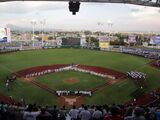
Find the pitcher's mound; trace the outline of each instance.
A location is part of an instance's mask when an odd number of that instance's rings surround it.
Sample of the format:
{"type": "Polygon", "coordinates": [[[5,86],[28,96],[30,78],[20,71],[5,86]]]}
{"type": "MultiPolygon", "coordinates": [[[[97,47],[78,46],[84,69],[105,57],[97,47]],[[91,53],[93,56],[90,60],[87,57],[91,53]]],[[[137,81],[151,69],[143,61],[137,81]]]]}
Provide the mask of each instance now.
{"type": "Polygon", "coordinates": [[[77,82],[78,80],[74,78],[72,78],[64,80],[64,82],[65,82],[69,84],[73,84],[77,82]]]}

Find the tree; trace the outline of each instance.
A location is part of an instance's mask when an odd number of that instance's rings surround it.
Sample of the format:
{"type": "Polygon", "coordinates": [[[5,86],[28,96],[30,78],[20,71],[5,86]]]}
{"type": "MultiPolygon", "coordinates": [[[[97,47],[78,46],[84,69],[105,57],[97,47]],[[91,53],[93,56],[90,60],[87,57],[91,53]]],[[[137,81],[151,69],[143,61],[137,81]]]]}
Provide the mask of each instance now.
{"type": "Polygon", "coordinates": [[[48,40],[53,40],[53,38],[54,37],[50,36],[49,35],[48,40]]]}
{"type": "Polygon", "coordinates": [[[34,34],[37,35],[41,33],[39,31],[35,31],[34,34]]]}
{"type": "Polygon", "coordinates": [[[36,39],[39,41],[43,40],[42,39],[42,37],[37,37],[36,39]]]}
{"type": "Polygon", "coordinates": [[[123,40],[117,40],[113,41],[110,41],[110,45],[124,45],[125,44],[123,40]]]}
{"type": "Polygon", "coordinates": [[[93,37],[86,37],[86,41],[89,45],[93,45],[93,44],[98,47],[99,45],[99,40],[97,38],[93,37]]]}
{"type": "Polygon", "coordinates": [[[84,31],[84,34],[87,35],[91,35],[93,33],[90,31],[84,31]]]}

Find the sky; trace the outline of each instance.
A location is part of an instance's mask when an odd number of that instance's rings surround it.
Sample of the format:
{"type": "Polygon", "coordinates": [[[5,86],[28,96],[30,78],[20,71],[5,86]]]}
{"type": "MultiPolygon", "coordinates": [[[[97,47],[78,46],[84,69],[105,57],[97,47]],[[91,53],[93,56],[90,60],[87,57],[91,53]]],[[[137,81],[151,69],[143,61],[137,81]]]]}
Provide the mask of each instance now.
{"type": "Polygon", "coordinates": [[[157,8],[140,6],[124,4],[99,3],[81,3],[79,12],[75,15],[72,15],[68,8],[68,2],[47,2],[43,1],[39,2],[27,2],[22,1],[18,2],[4,2],[0,3],[0,26],[4,26],[7,24],[11,24],[22,27],[32,27],[31,22],[33,20],[37,21],[35,26],[37,29],[41,27],[40,21],[45,21],[44,29],[50,28],[50,29],[73,30],[77,30],[108,31],[159,31],[160,33],[160,8],[157,8]],[[108,26],[110,25],[107,23],[112,23],[112,26],[108,26]],[[100,23],[102,24],[97,24],[100,23]]]}

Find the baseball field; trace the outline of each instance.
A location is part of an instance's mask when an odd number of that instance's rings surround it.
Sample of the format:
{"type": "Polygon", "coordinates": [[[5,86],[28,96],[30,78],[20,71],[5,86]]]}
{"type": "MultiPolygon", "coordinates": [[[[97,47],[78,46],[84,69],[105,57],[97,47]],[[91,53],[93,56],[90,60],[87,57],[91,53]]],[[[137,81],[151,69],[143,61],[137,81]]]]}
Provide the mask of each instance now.
{"type": "Polygon", "coordinates": [[[145,92],[148,92],[155,89],[160,87],[160,70],[153,67],[151,67],[148,63],[152,60],[141,57],[120,53],[112,52],[106,52],[93,50],[83,49],[76,49],[68,48],[64,49],[52,49],[44,50],[22,51],[0,55],[0,93],[1,93],[7,96],[12,96],[13,99],[19,101],[23,98],[26,103],[35,103],[43,105],[55,105],[53,104],[61,105],[66,103],[61,101],[58,96],[31,83],[30,81],[34,81],[47,87],[54,90],[62,90],[60,89],[69,90],[91,90],[102,84],[105,84],[105,86],[101,87],[95,91],[91,97],[85,96],[81,102],[83,103],[93,105],[91,104],[102,105],[100,104],[122,103],[126,102],[131,99],[131,93],[137,89],[137,87],[133,81],[129,78],[125,77],[120,79],[114,80],[108,78],[104,78],[85,73],[74,71],[65,71],[54,73],[47,74],[42,76],[35,77],[29,80],[28,81],[22,78],[17,78],[17,80],[10,84],[10,89],[11,90],[7,91],[5,84],[6,77],[11,74],[21,70],[38,66],[54,65],[59,64],[77,64],[93,66],[111,69],[125,74],[129,71],[140,71],[147,74],[147,77],[145,81],[146,85],[145,92]]]}

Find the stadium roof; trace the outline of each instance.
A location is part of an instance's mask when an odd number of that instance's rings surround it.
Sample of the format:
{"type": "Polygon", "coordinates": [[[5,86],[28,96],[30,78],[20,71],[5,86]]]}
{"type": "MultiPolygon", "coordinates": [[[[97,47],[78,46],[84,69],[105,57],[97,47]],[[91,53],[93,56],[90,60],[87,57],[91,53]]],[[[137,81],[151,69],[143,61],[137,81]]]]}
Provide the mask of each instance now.
{"type": "Polygon", "coordinates": [[[91,2],[106,3],[120,3],[129,4],[140,5],[145,6],[156,7],[160,7],[160,0],[0,0],[0,2],[4,2],[19,1],[74,1],[87,2],[91,2]]]}

